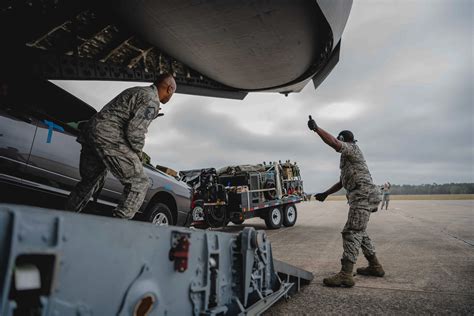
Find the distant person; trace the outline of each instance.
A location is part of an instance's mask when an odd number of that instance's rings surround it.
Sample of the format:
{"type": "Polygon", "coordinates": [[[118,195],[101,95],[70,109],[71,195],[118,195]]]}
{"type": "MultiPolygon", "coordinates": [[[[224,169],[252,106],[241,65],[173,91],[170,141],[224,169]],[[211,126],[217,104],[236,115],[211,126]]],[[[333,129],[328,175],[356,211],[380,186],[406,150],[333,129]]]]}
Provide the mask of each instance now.
{"type": "Polygon", "coordinates": [[[71,193],[66,204],[66,210],[80,212],[86,205],[92,196],[97,196],[103,185],[108,171],[121,182],[124,187],[122,199],[114,210],[113,216],[131,220],[142,204],[149,186],[149,181],[143,169],[142,161],[146,156],[142,151],[145,141],[145,135],[151,122],[160,115],[160,103],[168,103],[176,89],[176,83],[171,74],[164,74],[159,76],[153,85],[145,87],[135,87],[127,89],[117,96],[87,122],[81,129],[81,133],[77,140],[82,146],[80,161],[80,170],[81,180],[71,193]]]}
{"type": "Polygon", "coordinates": [[[382,210],[385,204],[386,209],[387,211],[390,199],[390,190],[391,186],[390,182],[387,181],[383,186],[382,189],[382,201],[381,208],[382,210]]]}
{"type": "Polygon", "coordinates": [[[362,248],[363,253],[369,263],[368,267],[356,269],[358,274],[382,277],[385,273],[376,256],[374,245],[366,232],[366,228],[369,220],[370,214],[377,211],[380,200],[378,188],[374,185],[365,160],[361,151],[357,145],[353,133],[347,130],[341,131],[336,138],[318,126],[314,120],[310,117],[308,124],[309,129],[317,133],[324,142],[341,154],[340,163],[340,180],[325,192],[316,194],[315,197],[318,201],[324,202],[328,195],[338,192],[340,189],[345,188],[349,206],[348,219],[342,231],[343,245],[343,252],[341,262],[341,271],[334,276],[323,279],[323,283],[327,286],[343,286],[350,287],[354,286],[355,282],[353,278],[353,267],[356,262],[359,252],[359,248],[362,248]]]}

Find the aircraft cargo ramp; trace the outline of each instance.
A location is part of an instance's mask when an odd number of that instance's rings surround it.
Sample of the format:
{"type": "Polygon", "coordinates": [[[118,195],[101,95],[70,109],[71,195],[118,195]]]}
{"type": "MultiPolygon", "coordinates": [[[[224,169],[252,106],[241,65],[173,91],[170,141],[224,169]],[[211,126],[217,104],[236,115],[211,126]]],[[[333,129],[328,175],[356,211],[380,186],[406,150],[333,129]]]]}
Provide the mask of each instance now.
{"type": "Polygon", "coordinates": [[[237,234],[198,230],[169,226],[155,226],[149,223],[135,222],[98,216],[70,213],[25,206],[0,204],[0,314],[5,316],[18,315],[213,315],[258,315],[292,290],[299,290],[300,285],[310,283],[313,274],[273,259],[271,246],[264,231],[247,228],[237,234]]]}

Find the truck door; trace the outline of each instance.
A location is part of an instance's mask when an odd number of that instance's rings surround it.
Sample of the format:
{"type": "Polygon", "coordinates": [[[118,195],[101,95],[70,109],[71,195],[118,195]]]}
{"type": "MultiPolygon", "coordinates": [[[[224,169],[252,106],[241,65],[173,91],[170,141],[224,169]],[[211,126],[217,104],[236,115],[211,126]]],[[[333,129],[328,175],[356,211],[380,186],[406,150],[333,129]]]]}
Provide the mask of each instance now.
{"type": "Polygon", "coordinates": [[[26,166],[30,156],[30,152],[36,129],[36,125],[32,121],[28,113],[23,110],[20,106],[0,104],[0,180],[12,184],[21,184],[23,178],[24,178],[26,166]]]}
{"type": "MultiPolygon", "coordinates": [[[[79,169],[81,146],[76,140],[78,134],[78,130],[74,130],[68,124],[55,120],[51,118],[47,119],[43,117],[37,120],[38,127],[31,151],[31,155],[28,166],[28,174],[37,185],[44,189],[57,193],[68,195],[80,179],[79,169]]],[[[101,203],[112,205],[116,204],[121,195],[122,189],[122,185],[112,176],[108,174],[106,179],[106,183],[99,198],[101,203]]]]}
{"type": "MultiPolygon", "coordinates": [[[[36,135],[34,139],[27,169],[27,176],[32,185],[40,189],[65,196],[69,194],[80,179],[79,168],[81,145],[76,140],[79,133],[78,122],[89,119],[96,111],[80,100],[71,97],[66,100],[63,94],[58,104],[58,99],[51,97],[47,100],[39,100],[34,109],[33,117],[37,125],[36,135]]],[[[109,175],[106,180],[105,186],[99,198],[99,202],[110,205],[115,205],[121,196],[122,186],[116,179],[109,175]]]]}

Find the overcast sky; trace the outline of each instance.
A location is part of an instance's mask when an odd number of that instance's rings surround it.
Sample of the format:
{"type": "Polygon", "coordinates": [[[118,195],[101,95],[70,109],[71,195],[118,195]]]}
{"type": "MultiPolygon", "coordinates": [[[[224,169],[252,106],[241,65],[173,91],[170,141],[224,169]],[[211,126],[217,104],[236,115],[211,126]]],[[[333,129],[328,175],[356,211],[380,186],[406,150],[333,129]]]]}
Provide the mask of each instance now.
{"type": "MultiPolygon", "coordinates": [[[[291,159],[300,165],[306,192],[318,192],[337,182],[339,175],[339,156],[306,127],[308,114],[312,114],[319,125],[335,135],[342,129],[353,130],[376,183],[412,184],[458,182],[474,182],[473,27],[473,0],[361,1],[355,0],[342,40],[340,62],[316,91],[310,82],[302,92],[289,95],[258,93],[250,94],[241,101],[176,94],[168,104],[162,106],[165,116],[153,122],[147,136],[145,150],[152,158],[152,162],[179,170],[207,167],[221,167],[227,165],[291,159]]],[[[122,90],[137,83],[54,81],[59,85],[99,109],[122,90]]]]}

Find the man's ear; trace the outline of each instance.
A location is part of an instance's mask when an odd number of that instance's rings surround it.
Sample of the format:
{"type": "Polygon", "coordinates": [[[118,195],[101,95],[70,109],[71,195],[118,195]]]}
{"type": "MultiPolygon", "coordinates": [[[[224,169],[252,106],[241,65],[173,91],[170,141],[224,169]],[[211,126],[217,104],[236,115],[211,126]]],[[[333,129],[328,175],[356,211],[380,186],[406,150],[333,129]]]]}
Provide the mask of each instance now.
{"type": "Polygon", "coordinates": [[[167,89],[167,93],[170,94],[173,92],[173,87],[170,85],[168,85],[167,89]]]}

